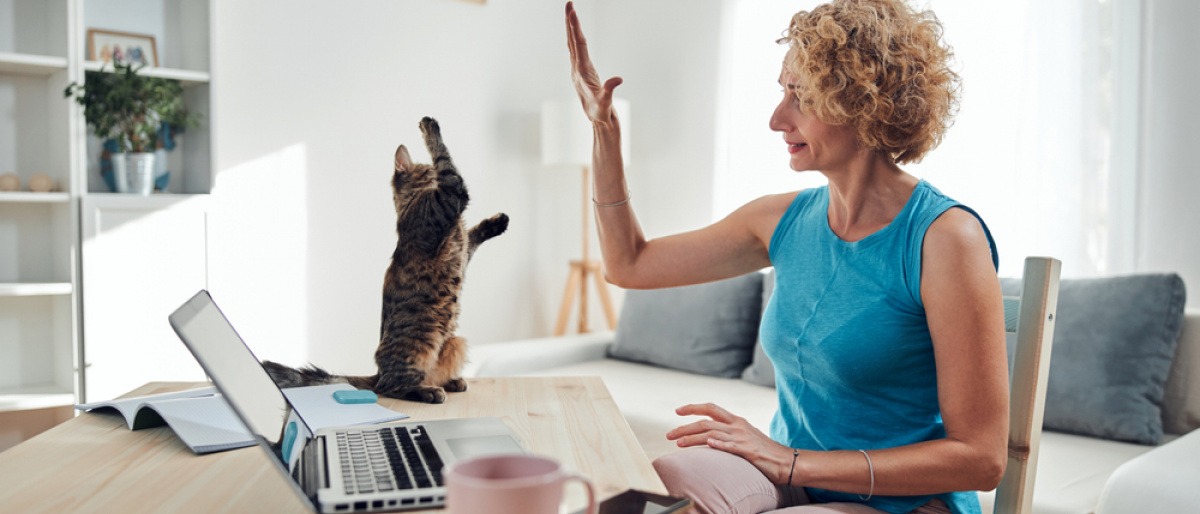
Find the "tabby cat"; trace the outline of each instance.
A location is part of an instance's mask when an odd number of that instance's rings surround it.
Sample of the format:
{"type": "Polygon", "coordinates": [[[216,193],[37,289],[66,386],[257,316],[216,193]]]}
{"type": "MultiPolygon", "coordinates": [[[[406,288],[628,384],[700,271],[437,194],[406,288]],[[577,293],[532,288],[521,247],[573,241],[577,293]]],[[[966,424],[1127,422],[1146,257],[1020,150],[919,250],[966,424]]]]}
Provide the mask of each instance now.
{"type": "Polygon", "coordinates": [[[466,358],[466,340],[455,334],[459,309],[458,298],[467,263],[479,245],[507,230],[508,217],[500,212],[466,231],[462,214],[469,200],[464,181],[457,171],[442,140],[438,123],[426,116],[419,125],[434,164],[414,164],[403,144],[396,151],[392,188],[397,217],[397,244],[384,278],[380,340],[375,356],[377,375],[356,377],[334,375],[314,366],[296,369],[268,361],[262,363],[280,388],[344,382],[360,389],[370,389],[383,396],[433,403],[444,403],[447,392],[465,392],[466,384],[460,374],[466,358]]]}

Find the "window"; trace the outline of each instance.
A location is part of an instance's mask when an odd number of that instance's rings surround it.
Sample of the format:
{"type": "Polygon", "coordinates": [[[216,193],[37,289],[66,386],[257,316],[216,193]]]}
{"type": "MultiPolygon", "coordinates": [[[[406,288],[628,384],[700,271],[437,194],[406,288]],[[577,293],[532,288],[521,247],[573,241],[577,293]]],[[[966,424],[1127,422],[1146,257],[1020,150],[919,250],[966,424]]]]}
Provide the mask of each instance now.
{"type": "MultiPolygon", "coordinates": [[[[963,80],[960,112],[941,146],[916,165],[905,165],[905,169],[980,212],[989,225],[1000,250],[1002,276],[1018,276],[1025,255],[1051,255],[1064,261],[1064,276],[1085,276],[1132,271],[1136,188],[1139,8],[1134,0],[1021,1],[990,3],[939,0],[917,6],[932,8],[943,22],[946,40],[956,52],[956,67],[963,80]]],[[[776,81],[786,48],[775,43],[796,10],[809,9],[821,2],[730,0],[725,6],[718,106],[716,165],[714,173],[714,218],[720,218],[755,197],[824,184],[820,174],[791,172],[779,134],[771,132],[766,123],[781,93],[776,81]]]]}

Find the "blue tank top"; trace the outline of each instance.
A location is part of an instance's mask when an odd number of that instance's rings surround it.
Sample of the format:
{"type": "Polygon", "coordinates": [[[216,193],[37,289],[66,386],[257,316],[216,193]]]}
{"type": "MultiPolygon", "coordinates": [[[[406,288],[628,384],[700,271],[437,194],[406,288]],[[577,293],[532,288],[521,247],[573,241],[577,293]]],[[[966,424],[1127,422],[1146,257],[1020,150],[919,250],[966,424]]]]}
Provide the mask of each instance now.
{"type": "MultiPolygon", "coordinates": [[[[800,192],[777,224],[768,249],[775,272],[775,288],[763,315],[760,331],[764,350],[774,364],[780,408],[771,423],[771,438],[786,446],[819,451],[884,449],[945,437],[938,399],[933,348],[920,292],[921,252],[924,236],[931,223],[949,208],[959,207],[979,216],[921,180],[902,210],[886,227],[856,242],[845,242],[831,230],[828,220],[829,195],[827,186],[800,192]]],[[[936,496],[875,496],[863,503],[857,495],[808,487],[809,497],[818,502],[859,502],[890,513],[907,513],[936,496]]],[[[980,506],[975,491],[937,495],[956,513],[980,513],[980,506]]],[[[994,266],[999,263],[990,232],[983,224],[992,252],[994,266]]]]}

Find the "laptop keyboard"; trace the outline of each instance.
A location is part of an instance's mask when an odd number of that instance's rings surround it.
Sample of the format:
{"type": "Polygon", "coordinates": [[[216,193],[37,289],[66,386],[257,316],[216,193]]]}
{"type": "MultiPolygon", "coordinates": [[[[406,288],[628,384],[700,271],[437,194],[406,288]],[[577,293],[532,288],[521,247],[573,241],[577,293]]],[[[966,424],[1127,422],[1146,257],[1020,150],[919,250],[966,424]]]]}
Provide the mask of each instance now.
{"type": "Polygon", "coordinates": [[[442,473],[443,463],[423,425],[414,429],[415,436],[405,427],[387,427],[378,429],[350,430],[339,432],[336,439],[339,452],[342,456],[341,468],[345,494],[358,494],[438,487],[443,485],[442,473]]]}

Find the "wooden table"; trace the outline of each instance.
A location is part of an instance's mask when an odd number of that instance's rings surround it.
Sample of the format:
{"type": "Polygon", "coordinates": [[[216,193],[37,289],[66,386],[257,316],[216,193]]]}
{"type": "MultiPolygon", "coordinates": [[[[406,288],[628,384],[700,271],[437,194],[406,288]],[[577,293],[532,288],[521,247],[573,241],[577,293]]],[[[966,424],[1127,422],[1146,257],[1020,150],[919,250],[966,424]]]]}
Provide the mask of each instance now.
{"type": "MultiPolygon", "coordinates": [[[[0,454],[0,512],[272,512],[309,512],[307,504],[293,494],[262,451],[254,447],[199,456],[192,454],[167,427],[130,431],[120,416],[85,413],[0,454]]],[[[412,421],[488,415],[503,418],[530,452],[550,456],[593,480],[600,500],[631,487],[661,493],[666,490],[599,377],[516,377],[470,379],[467,393],[449,395],[447,402],[438,406],[381,398],[380,404],[411,415],[412,421]]],[[[158,382],[145,385],[129,394],[142,395],[181,389],[202,384],[158,382]]],[[[584,505],[583,488],[573,484],[567,487],[567,505],[571,511],[584,505]]]]}

